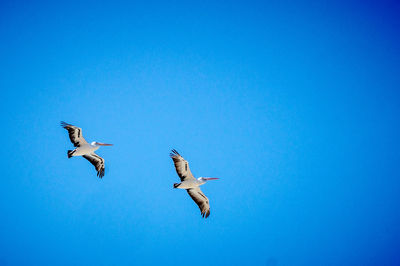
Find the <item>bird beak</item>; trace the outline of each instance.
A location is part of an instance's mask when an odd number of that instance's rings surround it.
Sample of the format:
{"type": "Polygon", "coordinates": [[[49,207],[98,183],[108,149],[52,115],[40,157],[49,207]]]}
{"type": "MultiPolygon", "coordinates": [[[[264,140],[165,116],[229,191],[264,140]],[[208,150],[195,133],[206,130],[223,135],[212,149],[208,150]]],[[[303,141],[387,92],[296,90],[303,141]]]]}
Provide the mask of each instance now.
{"type": "Polygon", "coordinates": [[[209,180],[216,180],[220,178],[204,178],[202,179],[209,180]]]}
{"type": "Polygon", "coordinates": [[[97,142],[98,145],[105,146],[113,146],[113,144],[101,143],[97,142]]]}

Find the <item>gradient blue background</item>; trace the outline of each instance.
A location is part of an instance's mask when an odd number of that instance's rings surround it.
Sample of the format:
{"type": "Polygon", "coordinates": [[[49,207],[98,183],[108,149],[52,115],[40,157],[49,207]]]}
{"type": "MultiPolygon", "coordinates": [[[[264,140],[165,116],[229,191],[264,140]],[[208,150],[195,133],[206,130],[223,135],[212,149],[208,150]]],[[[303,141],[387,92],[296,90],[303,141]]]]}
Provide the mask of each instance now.
{"type": "Polygon", "coordinates": [[[0,108],[1,112],[0,191],[0,265],[361,265],[400,265],[399,89],[400,79],[400,5],[393,2],[279,1],[252,2],[180,1],[112,2],[54,2],[2,1],[0,5],[0,108]],[[179,181],[168,153],[174,147],[188,160],[195,176],[221,177],[201,188],[210,199],[211,213],[209,219],[203,220],[197,207],[184,191],[172,189],[172,183],[179,181]],[[87,140],[114,143],[114,147],[103,147],[97,153],[106,159],[106,176],[99,180],[91,164],[81,158],[67,159],[67,149],[72,149],[66,131],[59,126],[60,119],[81,127],[87,140]]]}

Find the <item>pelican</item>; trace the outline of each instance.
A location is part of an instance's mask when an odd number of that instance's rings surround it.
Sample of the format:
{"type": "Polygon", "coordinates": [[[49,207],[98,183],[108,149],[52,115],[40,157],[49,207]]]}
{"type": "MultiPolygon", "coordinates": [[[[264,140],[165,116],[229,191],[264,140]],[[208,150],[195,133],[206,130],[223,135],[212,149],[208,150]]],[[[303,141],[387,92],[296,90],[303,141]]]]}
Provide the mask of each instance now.
{"type": "Polygon", "coordinates": [[[83,138],[82,133],[82,129],[62,121],[60,125],[68,131],[70,140],[76,148],[73,150],[68,150],[68,158],[75,156],[81,156],[88,160],[95,168],[97,172],[97,176],[101,179],[104,175],[105,169],[104,159],[96,154],[95,155],[95,151],[101,147],[99,146],[112,146],[112,144],[101,143],[96,141],[89,143],[83,138]]]}
{"type": "Polygon", "coordinates": [[[210,207],[208,198],[204,195],[199,186],[203,185],[209,180],[215,180],[220,178],[214,178],[200,177],[196,179],[191,172],[189,166],[188,162],[174,149],[170,152],[170,156],[173,160],[175,167],[177,173],[181,180],[181,183],[174,183],[173,188],[185,189],[189,195],[195,202],[199,206],[202,217],[207,218],[210,214],[210,207]]]}

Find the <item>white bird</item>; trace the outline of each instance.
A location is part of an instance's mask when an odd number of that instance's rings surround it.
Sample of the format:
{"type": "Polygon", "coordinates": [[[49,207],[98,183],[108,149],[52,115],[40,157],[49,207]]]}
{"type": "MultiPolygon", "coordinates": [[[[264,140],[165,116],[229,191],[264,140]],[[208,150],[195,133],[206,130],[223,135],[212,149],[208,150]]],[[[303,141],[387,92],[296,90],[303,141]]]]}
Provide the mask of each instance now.
{"type": "Polygon", "coordinates": [[[90,144],[83,138],[82,133],[82,129],[78,127],[74,126],[62,121],[60,125],[68,131],[69,137],[72,143],[76,148],[73,150],[68,150],[68,158],[75,156],[81,156],[88,160],[94,166],[97,171],[97,175],[100,179],[104,176],[105,168],[104,159],[96,154],[95,155],[95,151],[101,147],[99,146],[112,146],[112,144],[100,143],[95,141],[90,143],[90,144]]]}
{"type": "Polygon", "coordinates": [[[189,195],[195,202],[199,206],[202,216],[206,218],[210,215],[210,207],[208,198],[204,195],[199,186],[203,185],[209,180],[215,180],[220,178],[215,178],[199,177],[198,179],[194,178],[194,177],[190,170],[188,162],[174,149],[173,149],[170,156],[173,160],[177,173],[181,180],[181,183],[174,183],[174,188],[185,189],[189,195]]]}

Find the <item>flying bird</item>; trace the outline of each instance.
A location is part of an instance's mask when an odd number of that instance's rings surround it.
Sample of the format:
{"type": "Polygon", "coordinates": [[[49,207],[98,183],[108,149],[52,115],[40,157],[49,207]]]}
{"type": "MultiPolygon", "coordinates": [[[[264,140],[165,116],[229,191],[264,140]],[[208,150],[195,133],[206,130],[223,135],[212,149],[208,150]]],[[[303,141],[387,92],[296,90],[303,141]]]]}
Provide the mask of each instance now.
{"type": "Polygon", "coordinates": [[[104,175],[105,169],[104,159],[96,154],[95,155],[95,151],[101,147],[99,146],[111,146],[114,144],[109,144],[97,142],[96,141],[89,143],[83,138],[82,133],[82,129],[62,121],[60,125],[68,131],[70,139],[75,148],[74,150],[68,150],[68,158],[75,156],[81,156],[88,160],[95,168],[97,172],[97,176],[101,179],[104,175]]]}
{"type": "Polygon", "coordinates": [[[181,180],[181,183],[174,183],[173,188],[185,189],[189,195],[195,202],[199,206],[202,216],[206,218],[210,215],[210,207],[208,198],[204,195],[199,186],[203,185],[209,180],[215,180],[220,178],[214,178],[200,177],[196,179],[191,172],[189,166],[188,162],[174,149],[170,152],[170,156],[173,160],[175,167],[177,173],[181,180]]]}

